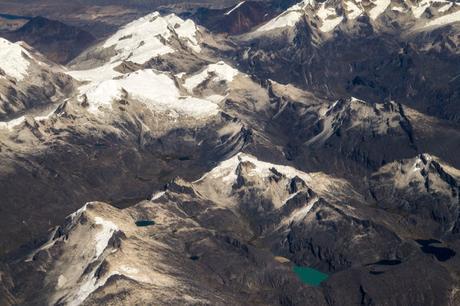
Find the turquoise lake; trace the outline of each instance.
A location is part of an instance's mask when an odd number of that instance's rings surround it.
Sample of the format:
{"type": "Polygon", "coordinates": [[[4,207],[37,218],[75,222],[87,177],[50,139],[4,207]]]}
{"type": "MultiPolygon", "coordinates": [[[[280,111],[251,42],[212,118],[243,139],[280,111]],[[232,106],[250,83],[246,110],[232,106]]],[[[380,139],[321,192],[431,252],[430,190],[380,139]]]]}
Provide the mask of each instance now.
{"type": "Polygon", "coordinates": [[[318,286],[329,277],[328,275],[317,270],[310,268],[306,267],[294,266],[293,271],[301,281],[305,284],[313,286],[318,286]]]}

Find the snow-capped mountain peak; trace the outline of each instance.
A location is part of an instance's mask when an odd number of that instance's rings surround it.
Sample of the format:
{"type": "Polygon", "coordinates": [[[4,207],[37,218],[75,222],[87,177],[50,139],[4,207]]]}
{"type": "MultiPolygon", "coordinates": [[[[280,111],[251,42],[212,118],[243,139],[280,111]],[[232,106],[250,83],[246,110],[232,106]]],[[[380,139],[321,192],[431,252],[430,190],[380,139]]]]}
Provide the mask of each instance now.
{"type": "MultiPolygon", "coordinates": [[[[27,71],[30,63],[29,62],[30,55],[27,50],[22,47],[20,43],[12,43],[5,39],[0,38],[0,68],[6,75],[16,79],[18,81],[23,80],[27,75],[27,71]]],[[[5,78],[5,76],[0,73],[0,78],[5,78]]]]}
{"type": "Polygon", "coordinates": [[[193,184],[202,194],[207,194],[209,198],[215,198],[217,203],[219,198],[226,198],[238,195],[237,189],[241,187],[245,188],[249,186],[255,190],[259,190],[263,196],[271,199],[276,207],[282,207],[297,191],[293,186],[299,182],[303,185],[307,186],[322,197],[329,198],[331,194],[338,196],[342,191],[347,189],[348,184],[345,180],[336,179],[322,173],[306,173],[289,166],[275,164],[259,160],[253,156],[245,153],[239,153],[231,158],[222,162],[217,166],[193,184]]]}
{"type": "MultiPolygon", "coordinates": [[[[257,29],[255,33],[262,33],[295,26],[301,19],[304,15],[310,21],[316,24],[319,31],[323,33],[327,33],[332,31],[337,28],[340,24],[357,19],[360,16],[366,15],[370,18],[370,22],[374,23],[384,15],[388,15],[390,19],[412,20],[414,30],[420,30],[442,26],[460,21],[460,4],[445,0],[439,0],[405,1],[400,2],[388,0],[374,0],[367,2],[352,0],[343,0],[339,1],[329,0],[322,2],[312,1],[303,1],[291,7],[281,14],[257,29]]],[[[381,27],[380,23],[377,27],[381,27]]]]}
{"type": "Polygon", "coordinates": [[[135,71],[134,72],[115,79],[110,79],[100,82],[92,83],[80,89],[82,93],[81,99],[85,100],[89,104],[88,111],[95,114],[99,114],[102,108],[108,109],[112,109],[112,102],[122,99],[132,99],[141,102],[157,111],[171,112],[200,118],[215,115],[218,111],[218,106],[214,103],[210,101],[182,95],[173,80],[166,74],[155,71],[151,69],[135,71]]]}
{"type": "Polygon", "coordinates": [[[184,86],[189,92],[193,92],[193,90],[201,84],[206,81],[219,82],[224,82],[229,83],[237,76],[239,72],[234,68],[222,61],[215,64],[208,65],[203,71],[188,78],[184,81],[184,86]]]}
{"type": "Polygon", "coordinates": [[[184,20],[173,14],[162,16],[157,12],[155,12],[129,23],[104,42],[103,48],[113,48],[116,53],[111,59],[112,62],[127,60],[139,64],[143,64],[153,57],[175,52],[173,47],[166,43],[171,37],[176,36],[181,40],[185,41],[188,47],[196,52],[200,52],[201,48],[198,41],[198,29],[194,22],[190,20],[184,20]]]}
{"type": "Polygon", "coordinates": [[[284,12],[270,21],[265,24],[257,29],[256,32],[265,32],[270,31],[281,28],[290,27],[294,26],[300,19],[304,15],[304,10],[307,6],[311,6],[315,5],[316,1],[314,0],[305,0],[298,3],[289,8],[284,12]]]}

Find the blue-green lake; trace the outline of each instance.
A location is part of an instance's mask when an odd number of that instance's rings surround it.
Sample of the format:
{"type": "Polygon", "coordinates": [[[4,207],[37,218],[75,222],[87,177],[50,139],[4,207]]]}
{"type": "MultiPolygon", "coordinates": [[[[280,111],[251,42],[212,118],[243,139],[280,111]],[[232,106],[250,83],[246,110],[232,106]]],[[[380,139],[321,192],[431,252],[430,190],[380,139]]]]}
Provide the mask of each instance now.
{"type": "Polygon", "coordinates": [[[318,286],[329,277],[328,275],[317,270],[310,268],[306,267],[294,266],[293,271],[301,281],[305,284],[313,286],[318,286]]]}

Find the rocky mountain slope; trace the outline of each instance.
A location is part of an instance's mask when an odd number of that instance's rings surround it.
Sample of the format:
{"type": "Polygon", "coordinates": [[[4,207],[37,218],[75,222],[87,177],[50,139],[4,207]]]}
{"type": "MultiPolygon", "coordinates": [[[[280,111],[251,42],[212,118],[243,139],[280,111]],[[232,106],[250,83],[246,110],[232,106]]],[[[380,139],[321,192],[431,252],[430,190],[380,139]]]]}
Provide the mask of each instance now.
{"type": "Polygon", "coordinates": [[[459,223],[460,137],[454,77],[458,61],[457,32],[456,4],[440,2],[364,2],[340,1],[284,3],[275,2],[269,4],[237,3],[223,9],[190,11],[193,20],[173,14],[152,12],[121,27],[111,35],[88,48],[64,67],[54,63],[26,44],[0,41],[0,107],[0,216],[0,305],[123,305],[130,304],[217,305],[455,305],[459,303],[459,223]],[[314,284],[298,271],[321,272],[321,279],[314,284]],[[229,28],[217,27],[219,20],[230,21],[229,28]],[[268,8],[263,16],[253,8],[268,8]]]}
{"type": "Polygon", "coordinates": [[[232,305],[258,304],[275,305],[282,301],[294,304],[314,303],[320,306],[345,302],[346,306],[357,304],[366,294],[377,304],[393,304],[402,300],[409,304],[451,303],[450,284],[457,270],[452,261],[432,257],[424,252],[413,239],[415,226],[401,227],[399,215],[368,206],[361,195],[345,181],[319,173],[303,173],[293,168],[262,162],[247,154],[239,154],[220,164],[194,183],[176,179],[166,186],[166,190],[154,194],[151,200],[142,202],[128,209],[119,210],[107,204],[95,202],[89,203],[68,217],[65,225],[54,230],[49,240],[24,260],[10,267],[19,280],[15,289],[27,293],[16,297],[16,303],[64,304],[68,305],[123,304],[149,303],[152,299],[160,303],[232,305]],[[309,287],[301,284],[291,271],[293,265],[313,265],[334,274],[321,288],[309,287]],[[384,286],[393,294],[377,293],[374,289],[396,277],[405,281],[397,286],[384,286]],[[422,296],[411,294],[410,289],[424,290],[422,296]],[[416,275],[407,273],[412,270],[419,271],[416,275]],[[32,286],[35,282],[43,286],[32,286]]]}
{"type": "Polygon", "coordinates": [[[12,127],[19,121],[10,121],[13,120],[19,120],[19,116],[22,112],[45,107],[56,102],[62,102],[72,90],[74,85],[72,78],[65,74],[63,68],[51,62],[39,54],[24,43],[12,43],[0,37],[0,56],[3,60],[0,63],[0,118],[3,119],[3,126],[12,127]]]}
{"type": "Polygon", "coordinates": [[[338,98],[344,95],[351,95],[364,100],[382,100],[391,98],[429,114],[458,122],[458,93],[456,84],[458,71],[458,17],[460,6],[454,2],[431,2],[427,1],[405,2],[378,1],[358,5],[351,1],[327,1],[322,3],[305,1],[293,6],[280,15],[241,38],[240,43],[247,45],[243,55],[246,60],[246,68],[253,73],[285,83],[293,83],[300,87],[317,92],[332,98],[338,98]],[[277,65],[270,65],[274,58],[277,65]]]}
{"type": "Polygon", "coordinates": [[[50,60],[59,64],[65,64],[76,57],[83,51],[93,44],[96,40],[94,36],[87,32],[60,22],[41,17],[33,18],[20,28],[13,31],[2,34],[2,36],[13,42],[23,41],[30,45],[43,54],[50,60]]]}

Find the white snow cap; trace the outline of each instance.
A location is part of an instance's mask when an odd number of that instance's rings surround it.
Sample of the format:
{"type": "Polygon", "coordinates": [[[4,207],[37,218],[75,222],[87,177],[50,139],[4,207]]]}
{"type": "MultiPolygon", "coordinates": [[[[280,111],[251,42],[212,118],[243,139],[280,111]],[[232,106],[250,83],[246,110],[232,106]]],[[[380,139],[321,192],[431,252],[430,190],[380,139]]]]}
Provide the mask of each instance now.
{"type": "Polygon", "coordinates": [[[391,3],[391,0],[373,0],[375,1],[370,1],[375,5],[369,12],[369,17],[374,20],[378,18],[381,14],[385,12],[385,11],[391,3]]]}
{"type": "Polygon", "coordinates": [[[417,19],[422,19],[423,13],[429,8],[433,8],[439,13],[435,18],[422,21],[425,24],[417,24],[417,28],[437,27],[460,21],[460,13],[457,9],[460,4],[447,0],[429,0],[411,1],[405,0],[401,3],[395,3],[390,0],[370,0],[370,5],[363,5],[362,0],[344,0],[343,3],[344,14],[337,14],[337,4],[331,1],[317,2],[314,0],[304,0],[289,8],[284,12],[257,29],[256,32],[264,32],[287,27],[293,27],[302,17],[306,12],[314,14],[310,17],[318,18],[320,22],[318,29],[323,33],[330,32],[338,26],[344,20],[345,14],[348,20],[353,20],[366,13],[372,21],[377,19],[388,10],[396,11],[402,13],[411,15],[417,19]]]}
{"type": "Polygon", "coordinates": [[[214,115],[218,113],[218,106],[213,102],[188,96],[181,96],[181,95],[173,80],[166,74],[149,69],[147,70],[140,70],[126,75],[120,78],[108,80],[84,86],[82,94],[86,95],[89,106],[89,111],[96,114],[100,112],[100,108],[106,108],[111,109],[111,104],[115,99],[120,99],[126,94],[131,98],[138,100],[158,111],[174,111],[177,113],[197,117],[206,117],[214,115]]]}
{"type": "Polygon", "coordinates": [[[326,7],[326,3],[323,3],[320,7],[317,13],[317,15],[321,20],[321,26],[319,27],[320,31],[324,32],[328,32],[332,31],[335,27],[341,23],[344,18],[343,16],[338,16],[334,7],[326,7]]]}
{"type": "MultiPolygon", "coordinates": [[[[14,78],[18,81],[22,81],[27,74],[27,70],[29,66],[29,60],[24,56],[30,56],[28,52],[18,43],[12,43],[5,39],[0,38],[0,68],[9,76],[14,78]]],[[[2,75],[0,78],[4,78],[2,75]]]]}
{"type": "Polygon", "coordinates": [[[197,181],[195,183],[205,180],[219,180],[231,186],[237,179],[236,171],[239,164],[243,162],[249,162],[255,165],[255,168],[250,171],[250,175],[264,177],[269,177],[274,173],[270,170],[274,168],[279,172],[291,179],[297,176],[307,182],[311,182],[312,178],[310,174],[305,173],[290,166],[278,165],[266,162],[260,161],[258,159],[251,155],[243,153],[239,153],[231,158],[222,162],[216,167],[202,177],[197,181]]]}
{"type": "Polygon", "coordinates": [[[263,32],[270,31],[275,29],[294,26],[300,19],[304,13],[303,9],[308,5],[315,6],[315,0],[305,0],[289,8],[284,12],[256,30],[256,32],[263,32]]]}
{"type": "MultiPolygon", "coordinates": [[[[336,14],[335,6],[327,6],[328,2],[318,3],[314,0],[305,0],[289,8],[284,12],[261,27],[255,31],[258,32],[263,32],[286,27],[293,27],[301,18],[304,14],[307,8],[317,9],[316,15],[321,21],[320,31],[325,32],[331,32],[335,27],[341,23],[344,17],[336,14]]],[[[354,7],[350,7],[353,17],[355,18],[361,14],[361,11],[358,11],[356,5],[354,7]]]]}
{"type": "Polygon", "coordinates": [[[12,130],[17,126],[18,126],[24,122],[25,122],[25,116],[21,116],[21,117],[5,122],[0,122],[0,129],[6,129],[11,131],[12,130]]]}
{"type": "Polygon", "coordinates": [[[184,20],[173,14],[162,16],[157,11],[146,16],[132,22],[123,27],[106,41],[102,47],[107,48],[114,47],[117,53],[111,60],[112,62],[126,60],[141,64],[145,63],[153,57],[170,53],[176,51],[170,46],[166,45],[164,41],[169,39],[176,34],[178,38],[186,41],[188,46],[195,52],[201,51],[197,38],[197,28],[195,24],[192,20],[184,20]]]}
{"type": "Polygon", "coordinates": [[[238,70],[230,66],[221,60],[219,63],[213,64],[208,65],[203,71],[185,80],[184,87],[190,92],[192,92],[194,88],[195,88],[206,80],[212,75],[211,81],[216,82],[224,81],[230,83],[238,74],[238,70]]]}
{"type": "Polygon", "coordinates": [[[433,27],[440,27],[451,23],[460,22],[460,10],[456,11],[456,12],[439,17],[427,23],[424,27],[424,28],[433,27]]]}

